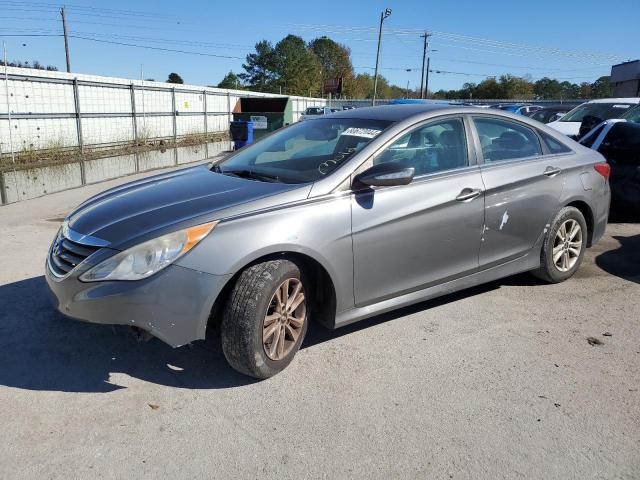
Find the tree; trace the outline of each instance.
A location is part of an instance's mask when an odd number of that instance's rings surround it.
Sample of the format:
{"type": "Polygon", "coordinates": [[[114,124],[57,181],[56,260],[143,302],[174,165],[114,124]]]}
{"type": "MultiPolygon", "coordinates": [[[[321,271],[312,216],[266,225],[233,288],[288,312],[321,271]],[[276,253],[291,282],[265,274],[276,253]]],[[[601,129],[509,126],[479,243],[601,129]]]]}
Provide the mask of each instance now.
{"type": "Polygon", "coordinates": [[[240,80],[239,76],[232,71],[226,74],[222,81],[218,83],[217,87],[220,88],[233,89],[237,89],[241,88],[240,80]]]}
{"type": "Polygon", "coordinates": [[[239,78],[249,85],[252,89],[260,91],[270,91],[273,87],[273,82],[276,76],[274,66],[274,54],[272,44],[266,40],[258,42],[255,46],[255,53],[251,53],[246,56],[246,61],[243,65],[245,72],[240,74],[239,78]]]}
{"type": "Polygon", "coordinates": [[[592,86],[590,83],[586,82],[582,82],[580,85],[580,98],[585,99],[593,98],[592,97],[592,86]]]}
{"type": "Polygon", "coordinates": [[[167,81],[167,83],[179,84],[183,84],[184,82],[180,75],[174,72],[173,72],[169,74],[167,81]]]}
{"type": "Polygon", "coordinates": [[[370,74],[362,73],[360,74],[356,74],[353,79],[348,86],[349,90],[349,95],[353,98],[362,98],[360,99],[372,98],[373,88],[373,78],[370,74]]]}
{"type": "Polygon", "coordinates": [[[533,96],[533,86],[529,80],[525,78],[509,75],[501,75],[499,82],[502,96],[499,98],[527,99],[531,99],[533,96]]]}
{"type": "Polygon", "coordinates": [[[327,79],[332,79],[343,78],[343,93],[346,95],[352,95],[351,89],[354,78],[354,72],[350,57],[350,50],[345,46],[340,44],[325,36],[312,40],[309,44],[309,48],[316,57],[319,63],[321,70],[321,82],[323,86],[327,79]]]}
{"type": "MultiPolygon", "coordinates": [[[[21,61],[8,61],[6,65],[10,67],[25,68],[29,68],[41,70],[54,71],[58,71],[57,67],[50,65],[45,66],[35,59],[30,66],[28,61],[23,62],[21,61]]],[[[4,61],[0,58],[0,66],[4,66],[4,61]]]]}
{"type": "Polygon", "coordinates": [[[302,38],[294,35],[289,34],[276,44],[273,51],[273,69],[276,75],[275,86],[282,89],[282,92],[291,95],[308,95],[312,92],[318,92],[320,89],[320,65],[315,55],[308,49],[306,44],[302,38]]]}
{"type": "Polygon", "coordinates": [[[534,93],[538,98],[543,99],[554,99],[561,98],[562,88],[557,80],[547,77],[543,77],[535,82],[533,87],[534,93]]]}
{"type": "Polygon", "coordinates": [[[591,85],[593,98],[605,98],[613,96],[613,91],[610,82],[610,76],[603,76],[599,78],[591,85]]]}

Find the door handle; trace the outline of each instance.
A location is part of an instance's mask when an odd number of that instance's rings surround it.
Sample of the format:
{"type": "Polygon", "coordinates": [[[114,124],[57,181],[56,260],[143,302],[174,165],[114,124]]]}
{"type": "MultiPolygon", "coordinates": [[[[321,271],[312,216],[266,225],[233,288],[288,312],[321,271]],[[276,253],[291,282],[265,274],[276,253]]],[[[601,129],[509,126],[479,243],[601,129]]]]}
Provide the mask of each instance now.
{"type": "Polygon", "coordinates": [[[543,174],[544,175],[548,177],[553,177],[560,173],[561,171],[561,169],[556,167],[547,166],[543,174]]]}
{"type": "Polygon", "coordinates": [[[456,198],[457,201],[468,201],[472,200],[477,197],[483,193],[484,192],[480,189],[464,188],[459,194],[456,198]]]}

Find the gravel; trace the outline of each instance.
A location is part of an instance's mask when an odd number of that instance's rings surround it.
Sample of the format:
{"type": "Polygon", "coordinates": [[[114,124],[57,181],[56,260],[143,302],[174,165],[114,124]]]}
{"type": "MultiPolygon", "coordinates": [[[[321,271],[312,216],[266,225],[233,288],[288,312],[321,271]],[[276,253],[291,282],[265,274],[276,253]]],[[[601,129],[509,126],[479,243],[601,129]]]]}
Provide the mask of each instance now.
{"type": "Polygon", "coordinates": [[[229,369],[215,339],[174,350],[155,339],[141,344],[120,327],[92,325],[66,319],[55,313],[48,304],[43,276],[45,254],[62,218],[86,197],[125,180],[119,180],[0,207],[0,426],[0,478],[328,478],[538,478],[543,479],[636,478],[640,477],[640,224],[610,224],[606,237],[588,252],[578,275],[563,284],[545,285],[526,273],[371,319],[333,332],[314,325],[294,362],[282,373],[266,381],[256,382],[229,369]]]}

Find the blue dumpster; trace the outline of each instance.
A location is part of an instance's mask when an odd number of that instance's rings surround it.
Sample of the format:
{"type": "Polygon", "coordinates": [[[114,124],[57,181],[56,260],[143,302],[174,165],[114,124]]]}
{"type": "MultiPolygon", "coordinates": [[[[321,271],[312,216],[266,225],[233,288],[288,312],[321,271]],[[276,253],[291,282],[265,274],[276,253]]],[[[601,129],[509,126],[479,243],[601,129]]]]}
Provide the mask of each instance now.
{"type": "Polygon", "coordinates": [[[231,139],[234,143],[234,149],[237,150],[245,146],[253,143],[253,122],[251,121],[238,120],[230,122],[230,131],[231,139]]]}

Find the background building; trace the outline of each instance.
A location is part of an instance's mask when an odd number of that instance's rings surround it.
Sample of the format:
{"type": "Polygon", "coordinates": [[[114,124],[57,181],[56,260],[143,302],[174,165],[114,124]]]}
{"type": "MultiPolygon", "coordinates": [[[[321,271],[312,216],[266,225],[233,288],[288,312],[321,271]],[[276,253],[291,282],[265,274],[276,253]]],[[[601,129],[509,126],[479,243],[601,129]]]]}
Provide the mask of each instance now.
{"type": "Polygon", "coordinates": [[[613,89],[613,93],[615,97],[636,97],[640,96],[640,60],[635,60],[622,63],[612,66],[610,81],[613,89]]]}

